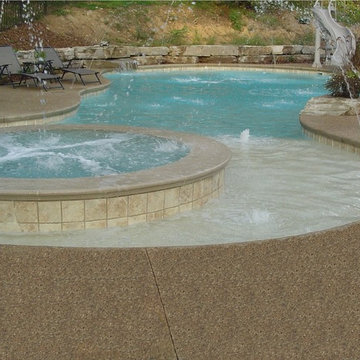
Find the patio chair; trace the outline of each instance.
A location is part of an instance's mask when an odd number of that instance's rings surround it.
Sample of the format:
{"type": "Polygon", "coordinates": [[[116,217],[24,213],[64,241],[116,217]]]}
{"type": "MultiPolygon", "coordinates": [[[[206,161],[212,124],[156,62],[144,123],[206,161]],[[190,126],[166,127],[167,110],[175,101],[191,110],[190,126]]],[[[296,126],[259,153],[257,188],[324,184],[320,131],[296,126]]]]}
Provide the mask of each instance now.
{"type": "MultiPolygon", "coordinates": [[[[83,85],[86,85],[84,81],[83,76],[87,76],[92,75],[96,77],[96,81],[90,81],[93,82],[97,82],[101,84],[101,81],[99,77],[99,72],[82,67],[76,68],[78,67],[71,67],[71,61],[65,66],[55,49],[51,47],[43,47],[39,48],[35,48],[36,52],[44,56],[44,60],[46,64],[45,66],[49,69],[52,74],[57,70],[61,70],[63,72],[62,79],[66,73],[72,73],[75,78],[78,76],[83,85]]],[[[89,83],[91,82],[86,82],[89,83]]]]}
{"type": "Polygon", "coordinates": [[[29,67],[27,72],[22,68],[14,51],[12,47],[7,45],[8,46],[0,46],[0,79],[4,77],[8,79],[14,88],[16,85],[21,86],[22,82],[26,83],[26,81],[30,79],[34,81],[35,87],[41,84],[45,91],[46,91],[50,88],[47,86],[48,82],[55,81],[60,85],[58,87],[64,88],[61,81],[60,76],[41,72],[30,72],[29,67]],[[18,78],[19,80],[17,83],[14,78],[18,78]]]}

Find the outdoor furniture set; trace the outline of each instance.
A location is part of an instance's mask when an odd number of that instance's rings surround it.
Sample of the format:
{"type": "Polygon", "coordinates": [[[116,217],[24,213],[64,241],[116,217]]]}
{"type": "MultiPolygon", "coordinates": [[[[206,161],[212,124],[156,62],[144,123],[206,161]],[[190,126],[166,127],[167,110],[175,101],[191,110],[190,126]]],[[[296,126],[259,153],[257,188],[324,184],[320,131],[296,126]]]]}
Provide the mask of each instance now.
{"type": "Polygon", "coordinates": [[[51,88],[55,87],[64,89],[62,82],[62,80],[67,73],[73,74],[75,79],[79,78],[82,84],[87,85],[82,77],[92,75],[96,78],[95,82],[101,83],[99,76],[99,72],[81,67],[71,67],[71,60],[66,67],[53,47],[35,48],[35,53],[39,60],[35,62],[24,62],[22,67],[12,47],[10,46],[0,46],[0,82],[4,79],[9,82],[15,87],[27,82],[27,80],[32,80],[35,86],[41,85],[46,92],[49,88],[48,84],[54,82],[57,84],[51,88]]]}

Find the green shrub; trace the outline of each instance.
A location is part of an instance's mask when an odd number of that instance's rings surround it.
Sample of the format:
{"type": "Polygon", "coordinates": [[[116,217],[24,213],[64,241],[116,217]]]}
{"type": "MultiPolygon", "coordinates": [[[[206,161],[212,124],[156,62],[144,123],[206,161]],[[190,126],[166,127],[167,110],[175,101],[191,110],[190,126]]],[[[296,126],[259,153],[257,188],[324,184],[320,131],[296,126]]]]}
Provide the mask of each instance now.
{"type": "Polygon", "coordinates": [[[355,68],[360,69],[360,40],[358,40],[356,44],[356,49],[354,57],[352,58],[352,62],[355,67],[355,68]]]}
{"type": "Polygon", "coordinates": [[[331,96],[339,97],[352,98],[358,98],[360,93],[360,78],[353,70],[349,69],[347,70],[334,72],[326,83],[325,88],[330,92],[331,96]]]}
{"type": "Polygon", "coordinates": [[[352,0],[347,0],[346,2],[344,1],[337,1],[337,21],[344,23],[344,24],[350,26],[348,25],[360,24],[360,4],[356,1],[352,0]]]}
{"type": "Polygon", "coordinates": [[[144,30],[144,29],[139,26],[136,29],[135,33],[135,37],[137,41],[143,41],[147,40],[153,35],[152,33],[150,34],[144,30]]]}
{"type": "Polygon", "coordinates": [[[231,9],[229,13],[229,18],[231,22],[233,29],[240,31],[242,30],[245,24],[242,18],[242,14],[241,13],[239,10],[231,9]]]}
{"type": "Polygon", "coordinates": [[[172,30],[170,33],[164,40],[165,43],[171,45],[181,45],[185,44],[186,40],[186,36],[188,32],[188,29],[185,25],[183,28],[179,29],[172,30]]]}
{"type": "Polygon", "coordinates": [[[193,45],[200,45],[202,43],[202,39],[199,33],[195,30],[195,32],[192,42],[193,45]]]}
{"type": "Polygon", "coordinates": [[[209,45],[215,45],[216,43],[216,37],[214,36],[209,37],[206,41],[206,44],[209,45]]]}

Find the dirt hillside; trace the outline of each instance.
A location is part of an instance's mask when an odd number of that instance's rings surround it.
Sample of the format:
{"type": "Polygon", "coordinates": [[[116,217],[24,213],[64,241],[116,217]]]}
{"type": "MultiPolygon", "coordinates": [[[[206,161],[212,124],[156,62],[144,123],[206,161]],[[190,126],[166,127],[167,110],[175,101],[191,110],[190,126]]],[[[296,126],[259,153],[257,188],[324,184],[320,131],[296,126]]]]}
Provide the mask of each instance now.
{"type": "Polygon", "coordinates": [[[280,11],[258,15],[254,12],[244,7],[237,7],[232,4],[194,3],[153,3],[149,5],[134,4],[125,6],[120,4],[113,7],[103,8],[80,2],[77,6],[64,6],[50,9],[49,14],[36,23],[30,28],[25,25],[8,30],[0,33],[0,44],[11,44],[17,49],[32,49],[40,40],[43,45],[60,47],[98,44],[103,41],[115,44],[150,46],[190,44],[235,44],[239,45],[298,44],[312,45],[314,41],[314,26],[310,23],[300,23],[298,13],[288,11],[280,11]]]}

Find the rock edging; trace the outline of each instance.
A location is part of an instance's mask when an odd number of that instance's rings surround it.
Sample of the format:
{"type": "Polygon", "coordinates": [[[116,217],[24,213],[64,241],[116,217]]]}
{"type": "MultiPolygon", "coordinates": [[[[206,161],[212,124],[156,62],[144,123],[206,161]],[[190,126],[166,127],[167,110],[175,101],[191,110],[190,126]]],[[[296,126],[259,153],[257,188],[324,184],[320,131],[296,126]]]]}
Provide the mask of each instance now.
{"type": "MultiPolygon", "coordinates": [[[[105,46],[95,45],[93,46],[82,46],[70,48],[59,48],[57,50],[63,61],[75,60],[86,61],[125,59],[129,59],[136,60],[139,65],[168,64],[185,64],[208,63],[237,63],[244,64],[249,63],[258,64],[311,63],[314,58],[314,46],[292,45],[255,46],[243,45],[196,45],[145,47],[109,45],[105,46]]],[[[19,51],[18,56],[21,61],[34,61],[34,50],[30,51],[19,51]]]]}

